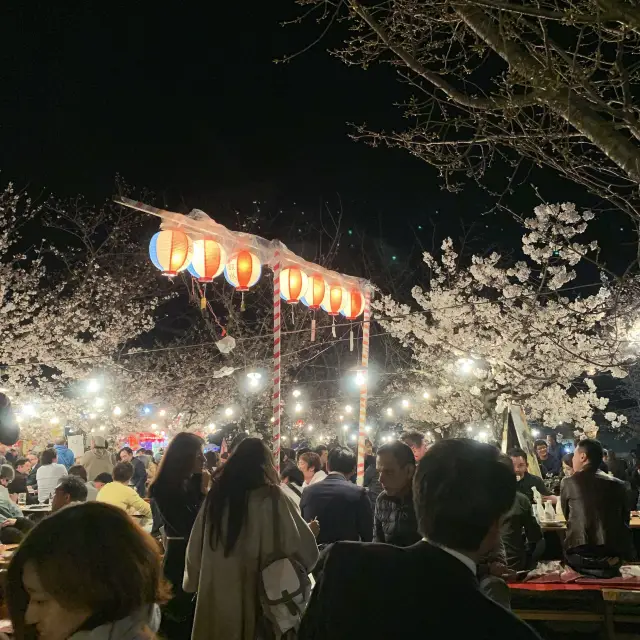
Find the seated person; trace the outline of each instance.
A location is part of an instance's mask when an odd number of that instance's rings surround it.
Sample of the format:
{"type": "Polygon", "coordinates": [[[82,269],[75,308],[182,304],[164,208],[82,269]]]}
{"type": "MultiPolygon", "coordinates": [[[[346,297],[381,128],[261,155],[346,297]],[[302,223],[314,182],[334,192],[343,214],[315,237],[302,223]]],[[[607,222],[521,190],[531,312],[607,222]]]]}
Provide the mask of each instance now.
{"type": "Polygon", "coordinates": [[[27,494],[27,480],[30,469],[30,462],[25,458],[22,457],[17,459],[14,465],[15,473],[14,479],[8,487],[9,493],[12,495],[17,495],[22,493],[27,494]]]}
{"type": "Polygon", "coordinates": [[[579,442],[573,457],[574,474],[564,480],[561,493],[561,504],[567,523],[565,543],[565,554],[567,562],[574,570],[586,575],[599,578],[609,578],[619,576],[619,569],[624,559],[633,559],[633,544],[629,525],[630,515],[625,484],[598,470],[603,458],[603,448],[597,440],[585,439],[579,442]]]}
{"type": "Polygon", "coordinates": [[[87,480],[87,472],[84,466],[80,465],[72,465],[68,471],[69,476],[74,476],[81,479],[86,486],[87,494],[86,501],[95,501],[97,497],[98,492],[98,488],[95,487],[93,483],[89,483],[87,480]]]}
{"type": "Polygon", "coordinates": [[[61,477],[67,475],[67,468],[62,464],[58,464],[56,450],[52,448],[48,448],[41,454],[39,467],[36,475],[36,479],[38,488],[38,502],[45,503],[49,501],[61,477]]]}
{"type": "Polygon", "coordinates": [[[129,485],[134,472],[133,465],[129,462],[120,462],[114,466],[113,473],[113,482],[103,486],[98,493],[97,498],[97,502],[104,502],[112,505],[117,506],[130,513],[138,513],[147,518],[151,518],[152,514],[150,505],[139,496],[136,490],[129,485]]]}
{"type": "Polygon", "coordinates": [[[505,552],[506,564],[509,569],[516,572],[534,568],[545,550],[545,542],[540,525],[533,514],[531,503],[524,494],[517,492],[513,506],[504,519],[501,528],[501,537],[505,552]]]}
{"type": "Polygon", "coordinates": [[[537,440],[535,443],[535,450],[543,477],[555,476],[559,476],[561,472],[561,460],[557,457],[549,454],[547,442],[543,440],[537,440]]]}
{"type": "Polygon", "coordinates": [[[517,491],[523,494],[528,498],[529,502],[533,503],[533,488],[535,487],[540,493],[544,497],[551,499],[551,493],[541,478],[537,476],[530,474],[528,470],[528,461],[526,452],[518,447],[510,450],[508,455],[511,458],[517,482],[517,491]]]}
{"type": "Polygon", "coordinates": [[[33,528],[34,524],[23,516],[21,509],[12,501],[8,489],[8,487],[14,478],[14,470],[12,466],[6,464],[0,466],[0,541],[4,544],[13,544],[21,542],[24,536],[29,530],[33,528]]]}
{"type": "Polygon", "coordinates": [[[60,480],[54,492],[52,503],[52,512],[55,512],[62,508],[71,504],[75,504],[82,503],[87,501],[87,488],[85,482],[77,476],[70,474],[60,480]]]}

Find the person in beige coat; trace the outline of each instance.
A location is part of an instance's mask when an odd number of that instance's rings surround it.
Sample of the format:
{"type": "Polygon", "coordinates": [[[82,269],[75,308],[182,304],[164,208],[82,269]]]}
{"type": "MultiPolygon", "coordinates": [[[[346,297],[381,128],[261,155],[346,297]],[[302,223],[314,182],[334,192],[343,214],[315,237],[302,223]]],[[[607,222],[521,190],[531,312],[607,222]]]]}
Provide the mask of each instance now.
{"type": "Polygon", "coordinates": [[[77,462],[85,468],[89,482],[93,481],[100,474],[105,473],[112,474],[114,465],[112,457],[106,446],[105,438],[100,436],[94,436],[92,439],[92,448],[84,454],[82,458],[77,462]]]}
{"type": "Polygon", "coordinates": [[[295,558],[310,572],[319,557],[314,535],[292,502],[281,490],[270,449],[258,438],[246,438],[214,476],[210,492],[198,515],[188,543],[183,587],[185,592],[198,594],[192,640],[252,640],[270,636],[265,630],[259,595],[259,582],[264,563],[277,550],[273,535],[273,518],[280,518],[280,548],[288,557],[295,558]]]}

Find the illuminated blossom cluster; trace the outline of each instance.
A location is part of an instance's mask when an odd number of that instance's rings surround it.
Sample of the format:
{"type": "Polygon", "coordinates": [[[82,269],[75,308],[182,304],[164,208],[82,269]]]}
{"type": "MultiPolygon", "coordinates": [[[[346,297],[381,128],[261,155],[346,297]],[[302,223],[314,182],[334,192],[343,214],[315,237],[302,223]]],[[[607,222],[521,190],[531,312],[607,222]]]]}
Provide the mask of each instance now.
{"type": "MultiPolygon", "coordinates": [[[[612,285],[603,275],[591,295],[582,295],[582,289],[566,286],[576,278],[575,266],[596,253],[598,243],[581,244],[576,238],[585,232],[592,212],[579,213],[573,204],[537,206],[534,217],[526,220],[522,248],[526,259],[510,262],[497,253],[482,256],[474,255],[465,265],[449,238],[444,241],[439,259],[427,253],[423,256],[432,273],[429,287],[416,286],[412,291],[418,310],[386,297],[376,303],[378,321],[411,352],[418,368],[421,387],[431,389],[430,397],[413,408],[414,417],[442,428],[478,422],[492,427],[497,438],[503,410],[512,404],[523,405],[528,418],[551,427],[568,422],[587,432],[595,428],[594,413],[606,410],[608,399],[599,396],[591,377],[604,372],[622,379],[630,362],[627,337],[637,314],[636,297],[624,285],[612,285]]],[[[609,411],[602,416],[615,428],[626,422],[626,417],[609,411]]]]}

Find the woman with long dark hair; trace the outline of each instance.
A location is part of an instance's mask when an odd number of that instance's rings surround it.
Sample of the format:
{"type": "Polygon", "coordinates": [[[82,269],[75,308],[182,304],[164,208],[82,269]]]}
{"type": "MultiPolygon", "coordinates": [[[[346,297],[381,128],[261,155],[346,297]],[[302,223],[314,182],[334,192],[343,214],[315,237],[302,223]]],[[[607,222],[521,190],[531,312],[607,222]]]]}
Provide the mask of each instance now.
{"type": "Polygon", "coordinates": [[[164,570],[165,576],[173,586],[174,597],[163,610],[162,632],[172,639],[178,640],[190,637],[194,611],[193,597],[183,592],[182,587],[187,543],[210,482],[210,475],[204,468],[205,459],[203,451],[204,441],[198,436],[192,433],[183,432],[178,434],[172,439],[163,456],[155,478],[150,488],[150,496],[153,502],[155,511],[159,513],[164,524],[165,542],[164,570]]]}
{"type": "Polygon", "coordinates": [[[253,640],[257,637],[264,637],[264,622],[258,597],[260,572],[277,551],[281,557],[294,558],[309,572],[317,561],[318,553],[315,537],[290,499],[282,493],[270,449],[258,438],[247,438],[238,445],[226,462],[214,475],[210,492],[198,515],[188,546],[184,582],[185,591],[198,593],[192,640],[253,640]],[[274,518],[278,518],[279,540],[274,540],[274,518]]]}
{"type": "Polygon", "coordinates": [[[16,640],[73,640],[88,639],[151,640],[158,629],[160,614],[157,604],[163,602],[168,594],[168,588],[163,578],[159,550],[154,540],[121,509],[103,503],[90,502],[65,507],[39,523],[24,540],[12,559],[7,572],[6,587],[7,602],[16,640]]]}

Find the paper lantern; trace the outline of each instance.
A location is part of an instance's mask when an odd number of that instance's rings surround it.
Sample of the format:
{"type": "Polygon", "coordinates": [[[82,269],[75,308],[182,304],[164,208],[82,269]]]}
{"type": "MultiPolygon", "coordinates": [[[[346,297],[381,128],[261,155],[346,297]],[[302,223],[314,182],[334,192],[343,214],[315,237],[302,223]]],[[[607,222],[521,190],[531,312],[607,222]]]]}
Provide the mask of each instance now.
{"type": "Polygon", "coordinates": [[[348,320],[354,320],[363,313],[365,300],[364,299],[364,295],[357,289],[351,289],[345,292],[341,312],[348,320]]]}
{"type": "Polygon", "coordinates": [[[193,241],[193,256],[188,271],[202,283],[210,282],[219,275],[221,274],[224,269],[227,257],[226,252],[222,246],[214,239],[205,237],[197,239],[193,241]]]}
{"type": "Polygon", "coordinates": [[[259,258],[255,255],[247,250],[242,250],[232,256],[225,268],[224,272],[226,280],[240,292],[246,291],[256,283],[260,277],[261,273],[261,264],[259,258]]]}
{"type": "Polygon", "coordinates": [[[323,277],[318,274],[314,274],[308,277],[308,282],[307,289],[301,301],[312,310],[318,310],[324,300],[326,288],[326,284],[323,277]]]}
{"type": "Polygon", "coordinates": [[[343,302],[343,298],[346,294],[345,290],[340,285],[327,285],[324,298],[321,304],[322,309],[332,316],[337,316],[340,312],[343,302]]]}
{"type": "Polygon", "coordinates": [[[158,269],[162,271],[163,275],[174,276],[179,272],[185,269],[189,266],[191,260],[193,249],[193,244],[190,238],[180,229],[171,228],[165,229],[155,234],[150,241],[149,249],[150,257],[153,263],[158,269]]]}
{"type": "Polygon", "coordinates": [[[309,280],[308,276],[298,267],[291,267],[282,270],[280,276],[280,290],[281,296],[288,304],[297,304],[306,293],[309,280]]]}

